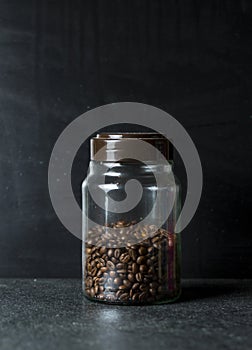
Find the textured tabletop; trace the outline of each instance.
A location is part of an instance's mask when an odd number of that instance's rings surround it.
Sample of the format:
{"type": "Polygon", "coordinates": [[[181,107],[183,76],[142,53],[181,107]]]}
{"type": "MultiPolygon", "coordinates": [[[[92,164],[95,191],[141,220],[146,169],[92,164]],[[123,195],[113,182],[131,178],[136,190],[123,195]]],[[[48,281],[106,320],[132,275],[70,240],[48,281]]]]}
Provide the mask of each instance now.
{"type": "Polygon", "coordinates": [[[191,349],[195,350],[214,349],[252,349],[252,280],[189,280],[183,281],[183,291],[181,299],[173,304],[150,306],[115,306],[91,302],[84,299],[82,294],[80,281],[68,279],[41,279],[36,280],[8,279],[0,279],[0,349],[22,349],[26,350],[43,349],[108,349],[112,350],[135,349],[191,349]]]}

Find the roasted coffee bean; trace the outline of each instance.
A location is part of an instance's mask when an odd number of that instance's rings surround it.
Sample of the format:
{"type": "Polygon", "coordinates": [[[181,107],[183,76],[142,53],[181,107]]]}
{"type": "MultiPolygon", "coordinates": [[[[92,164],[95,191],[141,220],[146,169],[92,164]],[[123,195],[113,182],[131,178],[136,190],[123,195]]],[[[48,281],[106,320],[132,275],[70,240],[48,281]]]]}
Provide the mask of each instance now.
{"type": "Polygon", "coordinates": [[[103,274],[101,270],[100,269],[97,273],[97,277],[101,277],[103,274]]]}
{"type": "Polygon", "coordinates": [[[146,257],[144,256],[139,256],[137,259],[137,264],[141,265],[146,261],[146,257]]]}
{"type": "Polygon", "coordinates": [[[129,262],[131,258],[129,254],[128,253],[124,253],[120,256],[119,260],[123,263],[128,263],[129,262]]]}
{"type": "Polygon", "coordinates": [[[135,280],[134,274],[133,273],[129,273],[128,275],[128,279],[130,282],[134,282],[135,280]]]}
{"type": "Polygon", "coordinates": [[[97,268],[95,266],[91,271],[91,276],[94,277],[95,276],[97,272],[97,268]]]}
{"type": "Polygon", "coordinates": [[[109,275],[111,276],[109,277],[115,278],[117,274],[116,271],[112,270],[113,271],[110,271],[109,275]]]}
{"type": "Polygon", "coordinates": [[[93,280],[92,277],[87,277],[85,281],[85,285],[89,288],[91,288],[93,284],[93,280]]]}
{"type": "Polygon", "coordinates": [[[154,236],[156,237],[153,237],[151,241],[153,242],[151,243],[155,243],[160,240],[159,236],[154,236]]]}
{"type": "Polygon", "coordinates": [[[148,289],[148,286],[145,284],[141,284],[139,288],[142,292],[145,291],[145,293],[148,289]]]}
{"type": "Polygon", "coordinates": [[[114,270],[115,268],[115,266],[113,262],[111,261],[107,261],[107,264],[106,265],[109,270],[114,270]]]}
{"type": "Polygon", "coordinates": [[[90,296],[93,298],[95,295],[95,289],[92,287],[90,290],[90,296]]]}
{"type": "Polygon", "coordinates": [[[116,271],[118,272],[116,273],[121,274],[125,274],[126,273],[126,269],[121,269],[116,271]]]}
{"type": "Polygon", "coordinates": [[[128,301],[129,297],[129,293],[124,293],[120,295],[120,300],[123,301],[128,301]]]}
{"type": "Polygon", "coordinates": [[[103,267],[106,265],[106,264],[105,260],[103,258],[99,258],[99,262],[102,268],[103,267]]]}
{"type": "Polygon", "coordinates": [[[143,275],[141,273],[137,273],[136,275],[136,279],[139,283],[140,282],[143,280],[143,275]]]}
{"type": "Polygon", "coordinates": [[[118,263],[116,266],[116,267],[118,270],[125,269],[126,268],[126,264],[122,263],[118,263]]]}
{"type": "Polygon", "coordinates": [[[92,249],[90,248],[86,248],[86,254],[89,255],[91,254],[92,249]]]}
{"type": "Polygon", "coordinates": [[[99,282],[98,281],[99,285],[103,285],[106,281],[106,279],[105,278],[101,278],[98,280],[99,282]]]}
{"type": "Polygon", "coordinates": [[[139,299],[139,297],[140,293],[135,293],[132,297],[133,302],[134,301],[138,301],[139,299]]]}
{"type": "Polygon", "coordinates": [[[148,247],[148,254],[150,255],[154,252],[154,248],[151,246],[152,247],[148,247]]]}
{"type": "Polygon", "coordinates": [[[139,269],[139,267],[137,263],[133,263],[132,266],[132,271],[135,275],[138,271],[139,269]]]}
{"type": "Polygon", "coordinates": [[[133,261],[135,261],[136,260],[138,255],[137,256],[137,251],[133,249],[129,249],[129,254],[133,261]]]}
{"type": "Polygon", "coordinates": [[[122,290],[118,290],[116,293],[116,298],[118,298],[119,300],[120,296],[125,292],[122,290]]]}
{"type": "Polygon", "coordinates": [[[119,258],[121,253],[120,250],[121,249],[115,249],[114,254],[114,256],[117,260],[119,258]]]}
{"type": "Polygon", "coordinates": [[[124,285],[120,285],[119,288],[118,286],[119,290],[125,290],[129,288],[127,286],[123,284],[124,285]]]}
{"type": "Polygon", "coordinates": [[[95,287],[95,294],[98,294],[99,290],[99,286],[97,284],[95,287]]]}
{"type": "Polygon", "coordinates": [[[138,251],[139,253],[139,255],[146,255],[147,254],[147,250],[146,247],[142,246],[141,246],[138,251]]]}
{"type": "Polygon", "coordinates": [[[113,255],[113,250],[111,249],[109,249],[107,255],[109,256],[107,257],[112,257],[113,255]]]}
{"type": "Polygon", "coordinates": [[[125,226],[125,222],[123,221],[118,221],[115,225],[115,227],[119,228],[120,227],[124,227],[125,226]]]}
{"type": "Polygon", "coordinates": [[[106,247],[105,248],[104,246],[100,248],[99,252],[101,255],[105,254],[107,250],[106,247]]]}
{"type": "Polygon", "coordinates": [[[137,282],[138,283],[134,283],[132,287],[132,290],[135,290],[139,288],[140,284],[137,282]]]}
{"type": "Polygon", "coordinates": [[[125,279],[124,281],[123,279],[123,284],[128,288],[129,288],[133,285],[132,284],[129,280],[125,279]]]}
{"type": "Polygon", "coordinates": [[[122,279],[118,277],[117,276],[114,280],[114,284],[117,285],[121,285],[122,283],[122,279]]]}
{"type": "Polygon", "coordinates": [[[139,271],[144,274],[145,273],[147,272],[147,266],[145,265],[140,265],[139,271]]]}
{"type": "Polygon", "coordinates": [[[118,260],[114,257],[112,257],[111,260],[114,264],[117,264],[118,260]]]}
{"type": "Polygon", "coordinates": [[[101,267],[100,270],[102,273],[106,272],[108,269],[105,265],[104,267],[101,267]]]}

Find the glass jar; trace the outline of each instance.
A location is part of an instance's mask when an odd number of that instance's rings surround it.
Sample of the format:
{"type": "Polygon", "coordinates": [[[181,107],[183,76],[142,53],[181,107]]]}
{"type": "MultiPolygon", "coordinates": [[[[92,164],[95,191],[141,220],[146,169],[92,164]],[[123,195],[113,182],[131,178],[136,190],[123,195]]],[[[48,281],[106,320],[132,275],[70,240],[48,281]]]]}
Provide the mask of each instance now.
{"type": "Polygon", "coordinates": [[[83,226],[83,286],[84,294],[88,299],[117,304],[135,305],[142,304],[157,304],[170,302],[176,300],[180,294],[180,267],[181,251],[180,234],[175,232],[175,226],[180,210],[180,186],[173,172],[172,146],[164,136],[156,133],[102,133],[91,139],[91,159],[87,176],[82,185],[83,226]]]}

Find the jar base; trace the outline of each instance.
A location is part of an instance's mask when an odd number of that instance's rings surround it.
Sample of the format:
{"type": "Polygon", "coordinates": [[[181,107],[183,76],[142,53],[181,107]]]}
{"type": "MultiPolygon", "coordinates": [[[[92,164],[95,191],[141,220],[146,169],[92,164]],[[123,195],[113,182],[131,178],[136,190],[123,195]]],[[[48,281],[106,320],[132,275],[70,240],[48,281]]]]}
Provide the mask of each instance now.
{"type": "Polygon", "coordinates": [[[134,301],[130,300],[124,301],[117,299],[113,300],[105,299],[100,299],[95,297],[93,298],[88,295],[84,293],[85,298],[92,302],[97,302],[110,305],[130,306],[139,306],[158,305],[167,304],[175,302],[177,302],[181,295],[182,290],[180,289],[177,294],[172,297],[171,296],[163,299],[158,300],[154,300],[146,301],[148,300],[142,301],[134,301]]]}

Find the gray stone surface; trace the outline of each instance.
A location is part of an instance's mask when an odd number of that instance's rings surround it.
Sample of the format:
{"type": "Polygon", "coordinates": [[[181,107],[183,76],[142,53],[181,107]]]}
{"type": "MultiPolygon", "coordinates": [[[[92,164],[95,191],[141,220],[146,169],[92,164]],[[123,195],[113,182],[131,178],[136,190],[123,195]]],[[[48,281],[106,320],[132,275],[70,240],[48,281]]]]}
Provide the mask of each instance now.
{"type": "Polygon", "coordinates": [[[20,349],[24,350],[47,349],[108,349],[112,350],[137,349],[191,349],[195,350],[214,349],[252,349],[252,315],[251,311],[252,297],[252,280],[185,280],[181,300],[173,304],[153,306],[115,306],[91,302],[84,299],[82,294],[80,281],[69,279],[60,280],[54,279],[29,280],[19,279],[1,279],[0,284],[0,349],[7,350],[20,349]]]}

